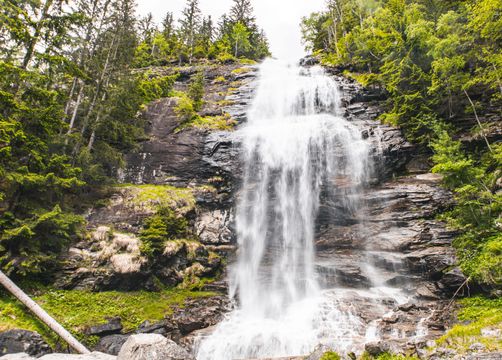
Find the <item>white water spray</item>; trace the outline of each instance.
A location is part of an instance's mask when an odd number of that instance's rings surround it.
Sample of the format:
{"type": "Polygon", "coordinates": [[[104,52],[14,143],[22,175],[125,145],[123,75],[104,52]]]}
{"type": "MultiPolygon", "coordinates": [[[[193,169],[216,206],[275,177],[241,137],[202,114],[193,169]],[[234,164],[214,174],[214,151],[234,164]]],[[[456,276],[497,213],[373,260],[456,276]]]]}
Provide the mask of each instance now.
{"type": "Polygon", "coordinates": [[[314,262],[314,230],[321,190],[327,187],[340,193],[345,207],[349,208],[359,186],[366,181],[368,175],[369,144],[361,137],[361,131],[342,117],[339,108],[339,96],[336,82],[326,75],[320,67],[305,69],[270,60],[262,64],[256,97],[248,114],[248,124],[239,132],[242,137],[245,169],[244,179],[237,207],[237,231],[239,247],[238,262],[232,267],[230,278],[231,295],[238,299],[239,306],[216,329],[213,334],[200,342],[197,355],[198,360],[221,360],[275,357],[306,354],[325,339],[349,339],[361,332],[362,323],[348,309],[343,309],[336,299],[321,290],[316,277],[314,262]]]}

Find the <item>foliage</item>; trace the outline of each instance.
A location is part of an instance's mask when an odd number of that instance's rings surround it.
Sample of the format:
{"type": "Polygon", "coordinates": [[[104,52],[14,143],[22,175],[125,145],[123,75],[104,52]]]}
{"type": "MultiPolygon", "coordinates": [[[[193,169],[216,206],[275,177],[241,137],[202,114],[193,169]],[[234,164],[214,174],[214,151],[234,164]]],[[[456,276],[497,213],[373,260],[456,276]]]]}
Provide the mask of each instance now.
{"type": "Polygon", "coordinates": [[[391,0],[383,2],[350,0],[328,1],[328,10],[305,17],[302,23],[303,38],[308,49],[320,55],[326,64],[342,67],[356,73],[364,85],[382,87],[388,94],[388,109],[382,116],[383,121],[402,127],[408,139],[426,144],[434,137],[434,124],[439,120],[455,125],[455,119],[471,111],[467,94],[471,93],[484,101],[499,101],[502,94],[500,75],[500,34],[495,33],[501,24],[499,10],[502,5],[501,0],[456,1],[450,2],[411,0],[391,0]]]}
{"type": "Polygon", "coordinates": [[[341,360],[341,358],[337,353],[330,351],[325,353],[324,353],[320,359],[321,360],[341,360]]]}
{"type": "Polygon", "coordinates": [[[212,116],[207,116],[203,117],[201,116],[197,116],[193,117],[190,121],[184,123],[179,127],[177,128],[177,132],[187,128],[192,128],[207,129],[227,131],[231,131],[237,123],[234,119],[231,118],[230,114],[226,113],[224,115],[212,116]]]}
{"type": "Polygon", "coordinates": [[[156,214],[146,220],[145,220],[142,231],[140,233],[140,238],[142,243],[141,248],[141,252],[151,257],[162,254],[165,246],[166,241],[184,237],[187,233],[188,223],[186,218],[179,216],[170,207],[162,207],[157,210],[156,214]]]}
{"type": "MultiPolygon", "coordinates": [[[[106,292],[96,293],[84,291],[49,291],[42,295],[33,298],[38,303],[59,322],[79,338],[87,342],[91,340],[84,335],[86,329],[90,326],[106,323],[109,318],[120,317],[125,331],[135,330],[144,321],[159,321],[172,313],[174,307],[182,307],[187,299],[214,296],[209,292],[197,292],[179,289],[168,289],[158,292],[106,292]],[[72,316],[68,316],[71,312],[72,316]]],[[[28,313],[20,303],[7,297],[0,297],[0,332],[13,328],[37,331],[53,344],[56,340],[49,329],[42,324],[33,316],[28,313]]]]}
{"type": "Polygon", "coordinates": [[[167,14],[160,30],[151,21],[151,14],[141,20],[144,35],[136,49],[134,66],[139,67],[165,65],[176,62],[180,65],[184,63],[191,63],[195,60],[206,59],[215,59],[222,63],[234,62],[238,57],[242,57],[254,60],[260,60],[270,55],[268,42],[264,32],[260,30],[253,15],[253,10],[249,0],[234,0],[228,15],[223,15],[217,25],[210,16],[205,17],[200,10],[198,0],[187,0],[177,28],[174,23],[172,13],[167,14]]]}
{"type": "Polygon", "coordinates": [[[461,235],[453,242],[459,254],[461,269],[475,281],[495,287],[502,285],[502,247],[500,231],[501,196],[499,187],[501,162],[500,144],[487,147],[474,146],[469,152],[462,148],[461,142],[452,140],[460,130],[465,132],[463,119],[479,115],[485,108],[500,107],[502,98],[501,75],[501,21],[500,16],[501,0],[451,1],[397,0],[377,1],[340,0],[328,2],[327,10],[304,18],[302,25],[303,37],[307,48],[320,56],[324,64],[338,67],[365,86],[382,89],[388,98],[385,111],[381,116],[381,121],[402,127],[407,139],[433,149],[434,172],[444,175],[444,185],[454,192],[456,205],[442,216],[461,235]]]}
{"type": "Polygon", "coordinates": [[[502,195],[498,190],[497,180],[502,176],[502,144],[492,145],[492,152],[485,152],[479,161],[475,161],[473,156],[469,156],[462,151],[460,142],[452,140],[444,130],[432,144],[435,154],[433,158],[435,165],[431,171],[444,175],[444,185],[452,190],[455,196],[456,206],[441,216],[454,228],[460,231],[461,235],[454,241],[454,245],[460,258],[462,270],[474,280],[478,282],[495,286],[502,286],[502,238],[500,230],[500,219],[502,211],[502,195]]]}
{"type": "Polygon", "coordinates": [[[482,329],[492,329],[502,331],[502,300],[499,298],[493,299],[489,299],[481,297],[476,297],[460,300],[461,307],[457,315],[458,318],[462,323],[457,324],[436,342],[438,346],[445,346],[454,347],[461,352],[467,351],[472,343],[481,343],[486,346],[489,351],[500,351],[502,348],[502,344],[496,336],[488,336],[482,334],[482,329]]]}
{"type": "MultiPolygon", "coordinates": [[[[80,198],[113,181],[119,169],[124,166],[123,154],[136,148],[139,140],[144,139],[144,124],[140,110],[150,101],[170,95],[176,76],[156,76],[149,72],[133,72],[130,68],[139,62],[146,62],[144,53],[136,59],[131,49],[139,45],[142,34],[137,32],[133,0],[92,0],[76,2],[64,7],[62,1],[30,2],[3,2],[0,11],[0,19],[5,26],[0,31],[0,201],[0,267],[14,277],[35,275],[48,279],[56,265],[56,259],[63,248],[79,237],[83,220],[74,214],[82,209],[80,198]]],[[[163,57],[173,45],[160,36],[153,38],[154,51],[149,51],[147,56],[163,57]]],[[[145,34],[153,33],[151,29],[145,28],[145,34]]]]}
{"type": "Polygon", "coordinates": [[[199,71],[196,75],[194,75],[189,86],[187,95],[191,99],[193,106],[194,111],[200,111],[203,105],[204,89],[204,75],[203,71],[199,71]]]}

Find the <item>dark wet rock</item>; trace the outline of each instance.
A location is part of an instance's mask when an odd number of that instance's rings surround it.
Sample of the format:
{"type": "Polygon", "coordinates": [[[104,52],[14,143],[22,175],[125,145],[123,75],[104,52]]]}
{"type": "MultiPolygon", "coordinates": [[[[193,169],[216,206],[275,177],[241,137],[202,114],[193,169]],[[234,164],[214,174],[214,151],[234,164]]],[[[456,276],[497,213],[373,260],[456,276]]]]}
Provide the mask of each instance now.
{"type": "Polygon", "coordinates": [[[52,349],[50,347],[43,339],[41,335],[35,332],[14,329],[16,330],[11,330],[0,333],[0,356],[8,354],[23,353],[37,357],[47,354],[52,353],[52,349]]]}
{"type": "Polygon", "coordinates": [[[167,337],[167,334],[177,329],[176,325],[172,321],[168,319],[163,320],[158,322],[151,323],[150,321],[146,321],[141,324],[136,331],[136,333],[147,333],[160,334],[167,337]]]}
{"type": "Polygon", "coordinates": [[[365,351],[370,355],[376,357],[382,354],[390,351],[390,346],[388,343],[380,341],[381,342],[374,342],[365,344],[365,351]]]}
{"type": "Polygon", "coordinates": [[[301,66],[312,66],[317,65],[320,63],[320,59],[318,56],[312,55],[310,55],[300,59],[299,64],[301,66]]]}
{"type": "Polygon", "coordinates": [[[116,334],[107,336],[101,338],[96,346],[95,350],[104,353],[117,356],[122,347],[129,337],[131,335],[124,335],[116,334]]]}
{"type": "Polygon", "coordinates": [[[442,277],[440,281],[440,285],[444,287],[447,292],[451,293],[456,291],[466,284],[467,279],[466,277],[459,268],[455,267],[455,268],[446,272],[442,277]]]}
{"type": "Polygon", "coordinates": [[[221,321],[224,313],[230,309],[230,304],[228,298],[223,296],[217,297],[190,300],[186,303],[182,311],[175,312],[171,318],[172,320],[180,331],[182,335],[186,335],[195,331],[215,325],[221,321]]]}
{"type": "MultiPolygon", "coordinates": [[[[172,98],[158,100],[148,107],[144,115],[149,124],[146,132],[149,139],[143,143],[138,151],[127,156],[127,168],[118,176],[123,182],[139,184],[169,184],[185,186],[190,183],[207,184],[209,179],[219,176],[233,178],[233,171],[238,163],[232,144],[233,140],[230,133],[191,128],[177,131],[181,121],[174,110],[178,100],[172,98]]],[[[246,109],[252,98],[253,80],[256,76],[256,67],[247,67],[246,71],[240,74],[231,73],[237,66],[222,67],[216,74],[208,75],[211,69],[206,70],[206,78],[210,80],[219,77],[227,79],[221,83],[208,84],[206,91],[204,108],[200,112],[204,115],[220,115],[227,112],[235,120],[239,122],[244,121],[246,109]]],[[[184,91],[187,81],[195,72],[187,70],[186,77],[181,76],[181,83],[176,86],[184,91]]]]}
{"type": "Polygon", "coordinates": [[[415,304],[408,302],[409,303],[402,304],[398,306],[398,309],[405,312],[408,312],[415,308],[416,306],[415,304]]]}
{"type": "Polygon", "coordinates": [[[87,331],[87,335],[103,336],[115,334],[117,334],[121,332],[123,328],[121,321],[121,318],[117,317],[118,318],[109,319],[107,323],[99,325],[91,326],[87,331]]]}

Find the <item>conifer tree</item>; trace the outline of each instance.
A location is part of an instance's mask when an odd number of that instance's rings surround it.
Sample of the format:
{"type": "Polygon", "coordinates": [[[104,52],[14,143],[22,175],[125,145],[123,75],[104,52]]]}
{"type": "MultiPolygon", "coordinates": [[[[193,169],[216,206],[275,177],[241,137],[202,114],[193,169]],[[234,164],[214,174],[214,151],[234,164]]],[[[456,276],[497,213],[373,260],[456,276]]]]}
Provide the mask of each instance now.
{"type": "Polygon", "coordinates": [[[201,18],[201,12],[199,8],[199,0],[187,0],[186,6],[182,13],[182,17],[180,20],[180,35],[184,45],[187,51],[188,55],[189,62],[191,63],[193,57],[196,41],[196,37],[200,26],[201,18]]]}

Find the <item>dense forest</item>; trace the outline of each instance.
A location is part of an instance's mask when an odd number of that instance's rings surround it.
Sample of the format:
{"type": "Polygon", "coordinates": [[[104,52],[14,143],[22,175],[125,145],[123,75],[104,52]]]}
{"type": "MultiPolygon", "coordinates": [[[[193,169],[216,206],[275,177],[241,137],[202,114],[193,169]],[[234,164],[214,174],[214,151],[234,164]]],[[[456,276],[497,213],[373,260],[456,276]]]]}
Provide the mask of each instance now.
{"type": "Polygon", "coordinates": [[[502,285],[502,179],[502,145],[500,141],[500,111],[502,103],[502,0],[472,0],[456,1],[422,0],[411,1],[403,0],[330,0],[325,11],[312,14],[302,20],[303,38],[308,49],[318,56],[325,65],[337,68],[366,87],[383,90],[387,98],[386,110],[380,117],[382,122],[401,127],[409,141],[422,145],[432,153],[433,171],[444,175],[444,185],[454,192],[456,204],[441,216],[460,233],[455,243],[463,270],[473,282],[497,289],[502,285]]]}
{"type": "MultiPolygon", "coordinates": [[[[148,71],[154,66],[181,66],[204,62],[226,63],[244,59],[258,60],[270,55],[265,34],[257,27],[249,0],[235,0],[228,12],[217,23],[202,14],[197,0],[188,0],[179,20],[175,20],[172,13],[167,13],[160,27],[153,21],[152,14],[141,19],[135,14],[135,0],[51,0],[35,1],[1,0],[0,5],[0,179],[0,268],[13,277],[47,278],[56,265],[56,258],[63,248],[83,234],[84,220],[80,215],[97,190],[115,181],[117,170],[124,166],[123,154],[134,149],[144,136],[144,122],[140,111],[152,100],[170,95],[177,75],[161,76],[148,71]]],[[[184,109],[191,117],[204,90],[199,81],[186,98],[184,109]]]]}

